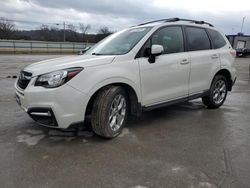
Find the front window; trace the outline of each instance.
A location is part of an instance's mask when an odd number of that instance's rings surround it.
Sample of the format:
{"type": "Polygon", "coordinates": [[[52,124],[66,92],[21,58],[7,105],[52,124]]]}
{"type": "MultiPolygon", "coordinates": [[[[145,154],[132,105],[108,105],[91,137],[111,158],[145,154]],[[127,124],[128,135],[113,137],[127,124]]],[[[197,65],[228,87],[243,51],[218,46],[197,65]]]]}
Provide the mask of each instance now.
{"type": "Polygon", "coordinates": [[[138,28],[133,28],[121,31],[114,34],[105,39],[97,44],[88,51],[87,50],[86,54],[91,55],[89,54],[98,55],[120,55],[128,53],[150,30],[153,27],[142,27],[138,28]]]}
{"type": "Polygon", "coordinates": [[[184,44],[182,31],[181,27],[177,26],[171,26],[169,27],[165,27],[158,30],[151,36],[149,40],[145,43],[140,52],[140,56],[143,57],[149,57],[151,53],[151,46],[156,44],[159,45],[163,46],[164,52],[163,50],[163,54],[170,54],[175,53],[184,52],[184,44]]]}
{"type": "Polygon", "coordinates": [[[166,27],[159,30],[152,36],[152,45],[156,44],[161,45],[162,45],[164,50],[163,53],[164,54],[176,53],[185,51],[184,50],[184,47],[183,36],[181,27],[177,27],[166,27]]]}

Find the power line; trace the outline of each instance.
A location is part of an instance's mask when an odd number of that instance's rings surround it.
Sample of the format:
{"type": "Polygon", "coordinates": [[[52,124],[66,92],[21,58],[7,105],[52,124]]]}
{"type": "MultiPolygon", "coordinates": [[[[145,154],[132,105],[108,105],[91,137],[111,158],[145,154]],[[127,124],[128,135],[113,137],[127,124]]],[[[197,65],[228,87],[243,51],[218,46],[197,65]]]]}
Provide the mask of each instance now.
{"type": "MultiPolygon", "coordinates": [[[[31,23],[44,24],[51,24],[52,25],[57,23],[47,23],[43,22],[31,21],[20,20],[10,19],[6,19],[6,20],[14,22],[27,23],[31,23]]],[[[3,19],[3,18],[2,17],[2,19],[3,19]]]]}
{"type": "MultiPolygon", "coordinates": [[[[65,26],[72,26],[72,25],[76,28],[80,28],[80,27],[70,23],[68,24],[67,24],[64,22],[60,23],[56,23],[42,22],[34,21],[22,20],[10,19],[6,19],[6,20],[14,22],[25,23],[37,24],[46,25],[55,25],[60,26],[58,25],[65,26]]],[[[0,19],[4,19],[2,18],[0,18],[0,19]]]]}

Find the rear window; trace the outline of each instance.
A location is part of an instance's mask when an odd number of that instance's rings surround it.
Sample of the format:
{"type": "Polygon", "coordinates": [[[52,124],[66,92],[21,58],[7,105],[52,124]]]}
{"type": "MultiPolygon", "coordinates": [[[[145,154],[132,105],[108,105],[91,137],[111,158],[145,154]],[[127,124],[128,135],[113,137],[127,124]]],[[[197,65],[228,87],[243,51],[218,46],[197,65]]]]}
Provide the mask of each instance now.
{"type": "Polygon", "coordinates": [[[213,44],[213,48],[216,49],[220,48],[226,45],[226,42],[219,32],[211,29],[207,29],[207,30],[209,34],[213,44]]]}
{"type": "Polygon", "coordinates": [[[205,50],[210,49],[210,41],[208,36],[205,30],[206,29],[195,27],[186,27],[187,38],[188,44],[187,42],[189,51],[205,50]]]}

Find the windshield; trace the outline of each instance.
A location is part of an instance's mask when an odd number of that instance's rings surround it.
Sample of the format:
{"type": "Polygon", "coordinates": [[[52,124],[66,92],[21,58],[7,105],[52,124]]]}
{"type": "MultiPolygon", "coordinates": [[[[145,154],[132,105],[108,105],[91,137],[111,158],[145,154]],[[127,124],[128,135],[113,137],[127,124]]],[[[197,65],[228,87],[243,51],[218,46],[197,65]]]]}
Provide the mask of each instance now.
{"type": "Polygon", "coordinates": [[[149,31],[152,27],[142,27],[140,28],[133,28],[125,30],[115,33],[107,38],[103,40],[94,46],[88,51],[87,50],[86,54],[99,55],[120,55],[128,53],[149,31]]]}

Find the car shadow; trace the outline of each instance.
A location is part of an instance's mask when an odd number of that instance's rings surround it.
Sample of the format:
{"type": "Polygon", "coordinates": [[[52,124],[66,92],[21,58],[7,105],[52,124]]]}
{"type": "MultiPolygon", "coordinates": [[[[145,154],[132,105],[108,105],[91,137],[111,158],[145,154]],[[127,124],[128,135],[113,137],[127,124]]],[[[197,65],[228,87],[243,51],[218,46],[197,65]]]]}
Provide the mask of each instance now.
{"type": "MultiPolygon", "coordinates": [[[[29,121],[28,125],[21,131],[17,134],[17,142],[24,143],[30,146],[34,146],[41,142],[55,145],[65,143],[71,144],[82,143],[84,144],[91,143],[109,142],[115,139],[106,139],[99,136],[94,133],[91,129],[91,122],[89,116],[84,123],[78,127],[64,130],[50,128],[39,126],[34,121],[29,121]]],[[[141,117],[137,117],[129,116],[127,122],[126,127],[118,138],[123,138],[124,136],[128,134],[128,128],[130,133],[136,128],[139,127],[151,126],[157,121],[172,121],[179,118],[181,116],[190,116],[190,113],[199,111],[203,111],[206,107],[199,101],[193,101],[191,102],[187,102],[176,105],[165,107],[142,113],[141,117]]],[[[120,140],[116,139],[114,140],[120,140]]]]}

